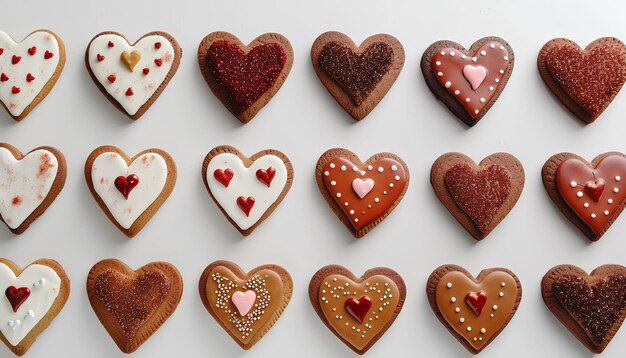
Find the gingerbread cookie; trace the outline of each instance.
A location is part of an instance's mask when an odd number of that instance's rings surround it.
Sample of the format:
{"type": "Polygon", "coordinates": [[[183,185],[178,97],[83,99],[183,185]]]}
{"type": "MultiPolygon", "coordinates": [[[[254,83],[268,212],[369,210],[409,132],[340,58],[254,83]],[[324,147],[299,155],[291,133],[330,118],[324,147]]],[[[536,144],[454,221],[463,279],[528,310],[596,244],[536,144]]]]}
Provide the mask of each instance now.
{"type": "Polygon", "coordinates": [[[598,241],[619,216],[624,208],[626,201],[626,187],[621,187],[626,181],[626,156],[618,152],[609,152],[598,155],[591,163],[573,153],[559,153],[552,156],[543,166],[542,175],[544,186],[550,197],[567,218],[575,224],[591,241],[598,241]]]}
{"type": "Polygon", "coordinates": [[[589,274],[574,265],[558,265],[549,270],[543,278],[541,285],[543,299],[547,306],[566,328],[593,353],[601,353],[611,341],[621,326],[626,316],[626,267],[619,265],[604,265],[595,269],[589,274]]]}
{"type": "Polygon", "coordinates": [[[40,259],[32,263],[23,269],[14,263],[6,259],[0,259],[0,289],[4,293],[0,301],[0,339],[14,354],[21,356],[26,353],[39,335],[44,331],[63,308],[69,296],[70,290],[70,282],[61,265],[56,261],[49,259],[40,259]]]}
{"type": "Polygon", "coordinates": [[[451,41],[438,41],[429,46],[424,53],[421,60],[421,68],[426,83],[437,99],[441,100],[451,112],[469,126],[475,125],[489,111],[504,89],[513,70],[514,64],[514,52],[510,45],[504,40],[498,37],[491,36],[477,40],[468,50],[458,43],[451,41]]]}
{"type": "Polygon", "coordinates": [[[467,270],[459,266],[450,264],[441,266],[434,270],[428,280],[426,290],[431,308],[439,320],[458,341],[473,354],[479,353],[496,338],[509,322],[516,312],[522,297],[522,286],[516,275],[507,269],[501,268],[493,268],[482,270],[475,279],[467,270]]]}
{"type": "Polygon", "coordinates": [[[553,39],[544,45],[539,53],[537,61],[540,74],[547,86],[568,109],[585,123],[593,123],[608,106],[620,90],[626,80],[626,47],[619,39],[611,37],[605,37],[593,41],[584,49],[574,42],[568,39],[562,38],[553,39]]]}
{"type": "Polygon", "coordinates": [[[201,42],[198,49],[198,61],[202,75],[214,94],[234,116],[238,118],[244,124],[250,121],[272,98],[281,87],[289,74],[292,66],[294,57],[291,45],[287,38],[277,33],[268,33],[260,35],[248,45],[243,44],[240,39],[229,33],[220,31],[209,34],[201,42]]]}
{"type": "Polygon", "coordinates": [[[242,235],[247,236],[271,214],[283,199],[291,187],[293,180],[293,168],[288,158],[282,153],[276,150],[268,149],[247,157],[233,147],[224,145],[216,147],[209,152],[203,161],[202,175],[205,186],[213,199],[225,216],[242,235]]]}
{"type": "Polygon", "coordinates": [[[41,29],[31,33],[18,44],[11,36],[4,32],[0,31],[0,101],[9,114],[14,120],[19,121],[26,117],[35,106],[44,99],[54,86],[64,67],[65,61],[65,48],[61,39],[53,31],[41,29]]]}
{"type": "Polygon", "coordinates": [[[230,336],[244,349],[249,349],[259,341],[273,326],[279,318],[290,301],[293,290],[293,283],[291,277],[287,271],[278,265],[265,265],[259,266],[247,273],[234,263],[227,261],[216,261],[207,266],[200,279],[199,286],[199,293],[204,305],[211,315],[230,336]]]}
{"type": "Polygon", "coordinates": [[[66,176],[66,164],[63,154],[55,148],[46,146],[36,148],[25,155],[14,147],[6,143],[0,143],[0,215],[2,220],[14,234],[22,234],[34,220],[44,213],[64,187],[66,176]]]}
{"type": "Polygon", "coordinates": [[[106,31],[95,36],[88,45],[85,55],[85,63],[93,81],[112,104],[134,120],[140,118],[159,96],[176,72],[178,68],[182,54],[182,50],[175,39],[171,35],[160,31],[150,32],[131,45],[123,35],[116,32],[106,31]]]}
{"type": "Polygon", "coordinates": [[[379,224],[389,215],[402,199],[408,187],[409,181],[409,169],[402,159],[393,153],[377,153],[364,162],[349,150],[341,148],[334,148],[326,151],[317,162],[316,172],[317,184],[321,192],[333,211],[352,233],[358,238],[362,237],[379,224]]]}
{"type": "Polygon", "coordinates": [[[524,187],[525,177],[523,166],[518,159],[507,153],[495,153],[485,158],[477,165],[472,159],[461,153],[448,153],[439,157],[434,163],[431,170],[431,183],[436,195],[442,203],[465,229],[477,240],[482,240],[502,221],[514,206],[519,198],[524,187]]]}
{"type": "Polygon", "coordinates": [[[147,149],[131,158],[119,148],[110,145],[96,148],[90,155],[85,164],[85,177],[90,191],[100,207],[111,221],[126,235],[131,238],[137,234],[152,217],[173,191],[177,176],[177,169],[173,158],[165,151],[155,148],[147,149]]]}
{"type": "Polygon", "coordinates": [[[93,266],[88,275],[87,282],[87,293],[92,307],[99,320],[123,353],[131,353],[136,350],[159,329],[162,324],[172,315],[181,299],[183,288],[183,280],[178,270],[172,265],[166,262],[152,262],[138,269],[134,270],[119,260],[113,259],[105,259],[93,266]]]}
{"type": "Polygon", "coordinates": [[[345,344],[358,354],[364,354],[376,343],[393,323],[403,307],[406,296],[406,287],[404,281],[398,273],[388,268],[380,267],[369,269],[359,279],[346,268],[338,265],[328,265],[317,271],[312,278],[309,287],[309,296],[313,307],[324,324],[345,344]]]}
{"type": "Polygon", "coordinates": [[[403,47],[395,37],[385,34],[378,34],[369,37],[358,46],[345,34],[332,31],[321,34],[312,45],[311,54],[312,63],[316,73],[329,92],[344,109],[356,120],[361,120],[371,112],[387,93],[397,78],[404,65],[405,55],[403,47]]]}

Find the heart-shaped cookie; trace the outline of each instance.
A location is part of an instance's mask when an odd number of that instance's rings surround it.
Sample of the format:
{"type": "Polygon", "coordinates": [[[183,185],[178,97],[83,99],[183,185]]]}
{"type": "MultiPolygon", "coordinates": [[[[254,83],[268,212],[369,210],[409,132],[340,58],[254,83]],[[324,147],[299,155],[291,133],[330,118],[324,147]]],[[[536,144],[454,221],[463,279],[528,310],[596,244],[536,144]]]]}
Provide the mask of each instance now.
{"type": "Polygon", "coordinates": [[[409,181],[409,169],[403,160],[394,154],[390,153],[377,153],[363,163],[352,151],[341,148],[334,148],[325,152],[318,161],[316,169],[316,177],[319,189],[333,211],[353,234],[358,238],[362,237],[384,220],[398,204],[407,190],[409,181]]]}
{"type": "Polygon", "coordinates": [[[85,164],[85,177],[90,191],[100,207],[111,221],[125,234],[130,238],[136,235],[152,217],[173,191],[177,176],[177,169],[173,158],[166,152],[160,149],[152,148],[143,151],[131,158],[119,148],[110,145],[96,148],[90,155],[85,164]]]}
{"type": "Polygon", "coordinates": [[[439,320],[458,341],[473,354],[479,353],[496,338],[509,322],[516,312],[522,297],[522,286],[516,275],[512,272],[503,268],[493,268],[482,270],[479,275],[475,278],[464,268],[454,265],[442,265],[432,272],[428,280],[426,290],[431,308],[439,320]]]}
{"type": "Polygon", "coordinates": [[[403,67],[405,58],[404,50],[400,42],[391,35],[381,34],[370,36],[358,46],[347,36],[343,33],[331,31],[321,34],[312,45],[311,54],[312,63],[315,71],[323,84],[340,105],[356,120],[361,120],[371,112],[387,93],[397,78],[403,67]]]}
{"type": "Polygon", "coordinates": [[[574,42],[568,39],[562,38],[553,39],[544,45],[539,53],[537,62],[541,77],[549,88],[569,110],[586,123],[593,123],[608,106],[620,90],[626,80],[626,46],[618,38],[606,37],[593,41],[584,49],[574,42]]]}
{"type": "Polygon", "coordinates": [[[273,326],[279,318],[290,301],[293,290],[293,283],[291,277],[287,271],[278,265],[262,265],[246,273],[237,265],[228,261],[216,261],[207,266],[200,279],[199,286],[199,291],[203,304],[211,315],[230,336],[244,349],[249,349],[259,341],[273,326]]]}
{"type": "Polygon", "coordinates": [[[421,60],[421,69],[426,82],[433,94],[447,106],[453,114],[469,126],[475,125],[488,112],[504,89],[513,70],[514,64],[514,51],[505,40],[492,36],[477,40],[468,50],[456,42],[444,40],[435,42],[426,49],[421,60]]]}
{"type": "Polygon", "coordinates": [[[93,266],[88,275],[87,282],[87,293],[94,312],[106,330],[123,353],[131,353],[136,350],[159,329],[162,324],[172,315],[181,299],[183,288],[183,280],[178,270],[171,264],[164,262],[152,262],[134,271],[121,261],[113,259],[105,259],[93,266]]]}
{"type": "Polygon", "coordinates": [[[178,68],[182,54],[182,50],[175,39],[167,33],[158,31],[148,33],[131,45],[123,35],[116,32],[106,31],[95,36],[88,45],[85,55],[85,64],[94,82],[111,103],[134,120],[140,118],[159,96],[176,72],[178,68]]]}
{"type": "Polygon", "coordinates": [[[610,342],[620,328],[626,316],[626,267],[619,265],[604,265],[595,269],[589,274],[574,265],[557,265],[546,273],[541,284],[543,299],[547,306],[566,328],[593,353],[601,353],[610,342]]]}
{"type": "Polygon", "coordinates": [[[63,69],[65,62],[65,48],[61,39],[53,32],[49,30],[36,30],[18,43],[7,33],[0,31],[0,101],[9,114],[14,120],[19,121],[26,117],[35,106],[44,99],[54,86],[63,69]]]}
{"type": "Polygon", "coordinates": [[[404,281],[398,273],[388,268],[381,267],[369,269],[359,278],[343,266],[336,265],[329,265],[318,270],[312,278],[309,287],[309,296],[313,307],[324,324],[345,344],[358,354],[364,354],[376,343],[393,323],[403,307],[406,295],[406,287],[404,281]]]}
{"type": "Polygon", "coordinates": [[[0,259],[0,312],[0,339],[14,354],[21,356],[25,354],[38,337],[50,324],[63,308],[68,298],[70,291],[70,282],[61,265],[56,261],[49,259],[40,259],[32,263],[23,269],[14,263],[6,259],[0,259]]]}
{"type": "Polygon", "coordinates": [[[288,158],[282,153],[276,150],[268,149],[257,153],[250,157],[246,157],[234,147],[224,145],[216,147],[209,152],[203,161],[202,175],[205,186],[213,199],[225,216],[242,235],[247,236],[271,214],[283,199],[291,187],[293,179],[293,168],[288,158]]]}
{"type": "Polygon", "coordinates": [[[515,205],[521,194],[525,181],[524,169],[518,159],[507,153],[495,153],[483,159],[478,165],[470,158],[460,153],[451,152],[440,156],[434,163],[431,170],[431,183],[436,195],[442,203],[465,229],[477,240],[482,240],[501,222],[515,205]]]}
{"type": "Polygon", "coordinates": [[[37,148],[24,155],[16,148],[6,143],[0,143],[0,215],[3,221],[14,234],[22,234],[34,220],[38,218],[53,202],[64,186],[66,177],[66,164],[63,154],[55,148],[46,146],[37,148]]]}
{"type": "Polygon", "coordinates": [[[250,121],[272,98],[281,87],[289,74],[293,63],[293,50],[288,39],[277,33],[270,33],[262,34],[247,45],[235,36],[229,33],[220,31],[212,33],[203,38],[198,49],[198,61],[201,72],[205,80],[214,94],[234,116],[238,118],[244,124],[250,121]]]}
{"type": "Polygon", "coordinates": [[[552,156],[543,166],[542,175],[544,186],[550,197],[567,218],[575,224],[590,240],[595,241],[599,240],[621,213],[626,203],[626,186],[622,186],[626,181],[626,156],[618,152],[609,152],[598,155],[591,163],[573,153],[559,153],[552,156]]]}

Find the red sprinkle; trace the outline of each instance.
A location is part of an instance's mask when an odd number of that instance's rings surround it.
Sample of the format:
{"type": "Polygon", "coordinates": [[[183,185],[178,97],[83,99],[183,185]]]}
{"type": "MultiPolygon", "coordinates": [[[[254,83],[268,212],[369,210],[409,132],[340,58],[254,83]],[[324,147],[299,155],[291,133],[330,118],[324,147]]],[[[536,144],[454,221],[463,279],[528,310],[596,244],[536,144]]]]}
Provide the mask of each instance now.
{"type": "Polygon", "coordinates": [[[20,62],[21,58],[21,56],[13,55],[12,58],[12,64],[14,65],[20,62]]]}
{"type": "Polygon", "coordinates": [[[13,94],[17,94],[20,93],[21,89],[19,87],[13,86],[12,88],[12,92],[13,94]]]}
{"type": "Polygon", "coordinates": [[[30,83],[31,82],[36,79],[35,78],[31,73],[28,73],[26,76],[26,81],[30,83]]]}
{"type": "Polygon", "coordinates": [[[112,75],[107,76],[107,79],[110,81],[108,82],[114,83],[116,79],[116,76],[114,74],[110,74],[112,75]]]}
{"type": "Polygon", "coordinates": [[[104,60],[105,58],[106,57],[100,54],[97,54],[97,59],[99,62],[104,60]]]}
{"type": "Polygon", "coordinates": [[[130,87],[126,90],[125,95],[128,96],[132,96],[134,93],[131,87],[130,87]]]}
{"type": "Polygon", "coordinates": [[[108,47],[113,47],[116,45],[111,41],[108,42],[108,47]]]}
{"type": "Polygon", "coordinates": [[[146,75],[148,74],[150,70],[149,71],[149,67],[148,69],[147,67],[143,69],[143,74],[146,75]]]}
{"type": "Polygon", "coordinates": [[[155,58],[154,62],[158,67],[162,66],[162,59],[160,58],[156,59],[155,58]]]}
{"type": "Polygon", "coordinates": [[[156,42],[154,45],[156,49],[160,49],[162,44],[160,43],[162,42],[156,42]]]}
{"type": "Polygon", "coordinates": [[[5,73],[1,73],[0,76],[0,80],[1,82],[5,82],[9,80],[9,78],[5,73]]]}
{"type": "Polygon", "coordinates": [[[22,203],[23,200],[22,199],[20,196],[15,196],[11,201],[12,205],[17,206],[22,203]]]}
{"type": "Polygon", "coordinates": [[[2,48],[0,48],[0,54],[1,56],[4,52],[4,49],[2,48]]]}
{"type": "Polygon", "coordinates": [[[47,50],[46,49],[44,56],[45,59],[49,59],[53,57],[54,55],[54,54],[50,52],[47,50]]]}
{"type": "Polygon", "coordinates": [[[32,47],[28,49],[28,53],[31,55],[34,55],[36,53],[37,49],[34,45],[33,47],[32,47]]]}

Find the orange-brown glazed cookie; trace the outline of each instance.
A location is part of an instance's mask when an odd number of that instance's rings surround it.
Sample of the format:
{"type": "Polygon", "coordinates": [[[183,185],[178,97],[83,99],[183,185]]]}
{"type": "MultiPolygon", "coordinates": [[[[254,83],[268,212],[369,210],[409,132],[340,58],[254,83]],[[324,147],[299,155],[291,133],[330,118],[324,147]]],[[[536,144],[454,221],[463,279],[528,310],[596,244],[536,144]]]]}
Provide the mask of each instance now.
{"type": "Polygon", "coordinates": [[[409,170],[404,161],[396,155],[391,153],[377,153],[364,162],[359,159],[357,155],[347,149],[339,148],[334,148],[323,153],[317,163],[316,170],[316,178],[319,189],[333,211],[356,238],[362,237],[384,220],[398,204],[407,190],[409,181],[409,170]]]}
{"type": "Polygon", "coordinates": [[[159,329],[162,324],[172,315],[181,299],[183,288],[182,278],[178,270],[171,264],[164,262],[152,262],[138,269],[134,270],[119,260],[113,259],[105,259],[93,266],[89,273],[86,286],[89,300],[95,313],[102,324],[122,352],[131,353],[136,350],[159,329]]]}
{"type": "Polygon", "coordinates": [[[21,356],[26,353],[39,335],[44,331],[63,308],[69,296],[70,290],[70,282],[61,265],[53,259],[40,259],[33,262],[23,269],[8,259],[0,259],[0,290],[3,296],[0,300],[0,339],[14,354],[21,356]]]}
{"type": "Polygon", "coordinates": [[[458,341],[473,354],[479,353],[496,338],[509,322],[516,312],[522,297],[522,287],[516,275],[507,269],[501,268],[493,268],[482,270],[475,279],[467,270],[459,266],[450,264],[437,267],[430,276],[427,283],[426,291],[431,308],[439,320],[458,341]]]}
{"type": "Polygon", "coordinates": [[[230,33],[219,31],[207,35],[201,42],[198,49],[198,61],[202,75],[214,94],[234,116],[238,118],[244,124],[248,122],[268,103],[281,87],[289,74],[292,66],[294,57],[291,45],[287,38],[277,33],[270,33],[262,34],[247,45],[243,44],[240,39],[230,33]]]}
{"type": "Polygon", "coordinates": [[[343,108],[356,120],[361,120],[371,112],[387,93],[396,80],[404,65],[405,55],[402,45],[395,37],[385,34],[378,34],[369,37],[358,46],[346,35],[339,32],[331,31],[322,34],[317,38],[312,46],[311,53],[312,64],[319,78],[330,93],[343,108]]]}
{"type": "Polygon", "coordinates": [[[317,271],[312,278],[309,287],[309,297],[314,308],[321,320],[338,338],[355,352],[359,354],[364,354],[376,343],[393,323],[403,306],[406,296],[406,286],[400,275],[389,268],[379,267],[368,270],[359,278],[343,266],[336,265],[328,265],[317,271]]]}
{"type": "Polygon", "coordinates": [[[265,265],[259,266],[247,273],[234,263],[227,261],[216,261],[207,266],[200,279],[199,286],[200,297],[207,310],[226,332],[244,349],[249,349],[254,345],[272,328],[283,312],[290,301],[293,291],[293,283],[290,275],[285,269],[277,265],[265,265]]]}

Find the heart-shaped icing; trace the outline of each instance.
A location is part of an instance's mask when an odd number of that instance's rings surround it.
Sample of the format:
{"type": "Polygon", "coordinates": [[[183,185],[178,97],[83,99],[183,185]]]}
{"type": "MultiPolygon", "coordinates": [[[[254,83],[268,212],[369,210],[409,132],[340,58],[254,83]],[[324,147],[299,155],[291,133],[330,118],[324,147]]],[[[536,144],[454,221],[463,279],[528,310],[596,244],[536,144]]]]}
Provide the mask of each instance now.
{"type": "Polygon", "coordinates": [[[375,183],[373,179],[369,178],[363,179],[359,178],[355,178],[352,183],[352,187],[357,195],[362,199],[373,189],[375,183]]]}
{"type": "Polygon", "coordinates": [[[114,186],[118,189],[125,199],[128,199],[128,196],[134,187],[136,187],[139,182],[139,178],[136,174],[131,174],[125,177],[123,176],[119,176],[115,179],[114,186]]]}
{"type": "Polygon", "coordinates": [[[253,306],[256,299],[256,292],[252,290],[248,290],[244,292],[238,291],[232,294],[231,299],[241,316],[247,315],[250,310],[253,306]]]}
{"type": "Polygon", "coordinates": [[[13,40],[7,33],[0,31],[0,47],[3,51],[0,55],[0,100],[5,108],[14,119],[21,120],[44,98],[54,85],[64,67],[65,59],[65,51],[63,43],[54,33],[46,30],[37,30],[18,43],[13,40]]]}
{"type": "Polygon", "coordinates": [[[234,171],[230,169],[226,169],[224,170],[220,169],[216,169],[214,172],[214,178],[227,188],[229,184],[234,175],[234,171]]]}
{"type": "Polygon", "coordinates": [[[30,289],[27,287],[22,287],[18,288],[14,286],[9,286],[5,291],[5,295],[12,307],[15,313],[23,303],[27,300],[30,295],[30,289]]]}
{"type": "Polygon", "coordinates": [[[363,323],[364,320],[373,304],[369,296],[365,295],[358,299],[352,297],[348,298],[345,302],[345,307],[346,311],[356,319],[359,323],[363,323]]]}
{"type": "Polygon", "coordinates": [[[470,84],[473,90],[477,90],[480,86],[486,77],[487,73],[486,69],[482,66],[466,65],[463,69],[463,74],[470,84]]]}
{"type": "Polygon", "coordinates": [[[145,35],[132,45],[120,34],[112,32],[104,32],[94,37],[87,48],[85,61],[93,79],[101,90],[115,103],[116,103],[133,119],[138,119],[156,99],[177,70],[181,55],[181,50],[176,41],[166,33],[160,32],[154,32],[145,35]]]}

